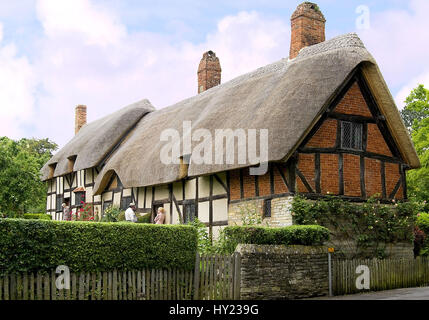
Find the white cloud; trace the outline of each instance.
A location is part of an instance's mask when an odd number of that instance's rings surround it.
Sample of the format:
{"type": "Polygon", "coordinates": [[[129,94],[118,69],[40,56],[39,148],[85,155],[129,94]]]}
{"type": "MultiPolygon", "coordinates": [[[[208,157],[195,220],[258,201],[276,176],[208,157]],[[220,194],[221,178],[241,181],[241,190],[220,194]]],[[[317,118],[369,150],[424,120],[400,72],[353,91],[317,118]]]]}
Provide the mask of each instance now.
{"type": "Polygon", "coordinates": [[[289,27],[287,22],[262,16],[255,12],[241,12],[233,16],[227,16],[219,22],[216,30],[208,35],[204,43],[196,44],[185,42],[177,42],[175,38],[148,32],[127,33],[125,28],[111,12],[99,11],[95,14],[93,5],[87,1],[79,1],[76,7],[65,11],[55,2],[39,0],[38,16],[45,29],[45,36],[40,42],[34,65],[44,92],[38,94],[39,110],[36,122],[38,126],[37,131],[40,136],[48,136],[62,145],[73,136],[74,106],[78,104],[87,104],[89,121],[94,120],[140,99],[147,98],[158,108],[169,105],[196,94],[197,90],[197,68],[203,53],[209,49],[215,51],[220,59],[223,71],[222,78],[224,82],[234,77],[287,56],[289,48],[289,27]],[[85,33],[87,28],[74,27],[70,24],[77,16],[81,17],[79,21],[82,25],[94,24],[96,31],[85,33]],[[106,39],[108,34],[119,35],[114,42],[95,39],[106,39]],[[107,25],[108,32],[100,31],[98,26],[107,25]],[[53,13],[58,13],[60,17],[51,18],[53,13]]]}
{"type": "Polygon", "coordinates": [[[125,28],[112,13],[101,7],[97,7],[88,0],[39,0],[37,4],[37,13],[40,20],[48,37],[62,37],[68,34],[73,34],[82,36],[87,44],[100,45],[116,44],[127,33],[125,28]]]}
{"type": "Polygon", "coordinates": [[[429,1],[425,0],[410,0],[408,10],[388,10],[378,13],[371,13],[371,26],[369,30],[358,32],[369,50],[374,56],[378,63],[385,78],[391,89],[397,89],[399,93],[396,95],[398,107],[402,107],[402,101],[404,96],[408,95],[411,89],[417,86],[418,81],[428,81],[429,65],[427,61],[429,49],[429,44],[427,32],[429,29],[429,20],[426,13],[429,12],[429,1]],[[408,94],[403,93],[409,89],[408,94]]]}
{"type": "Polygon", "coordinates": [[[16,47],[12,44],[2,44],[3,32],[3,27],[0,23],[0,120],[0,136],[6,135],[15,138],[22,136],[24,132],[22,126],[28,125],[32,118],[35,105],[35,98],[36,82],[32,68],[28,61],[25,57],[18,57],[16,47]]]}

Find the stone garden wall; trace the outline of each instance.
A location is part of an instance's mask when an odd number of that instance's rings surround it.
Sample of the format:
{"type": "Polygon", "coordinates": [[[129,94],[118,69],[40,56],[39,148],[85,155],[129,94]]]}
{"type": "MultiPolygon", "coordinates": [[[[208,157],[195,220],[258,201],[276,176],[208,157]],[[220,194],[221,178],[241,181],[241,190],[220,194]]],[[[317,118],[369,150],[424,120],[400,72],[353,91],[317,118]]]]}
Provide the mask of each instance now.
{"type": "Polygon", "coordinates": [[[239,244],[235,250],[241,254],[241,299],[249,300],[260,299],[268,300],[293,299],[327,295],[328,293],[328,258],[327,247],[315,246],[282,246],[239,244]]]}

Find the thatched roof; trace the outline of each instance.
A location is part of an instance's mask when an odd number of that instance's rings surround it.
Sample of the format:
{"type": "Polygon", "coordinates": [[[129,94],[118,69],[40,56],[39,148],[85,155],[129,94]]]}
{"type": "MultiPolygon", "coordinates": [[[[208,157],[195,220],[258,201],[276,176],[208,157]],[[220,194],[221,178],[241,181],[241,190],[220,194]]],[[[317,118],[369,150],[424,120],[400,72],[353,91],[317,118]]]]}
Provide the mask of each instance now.
{"type": "Polygon", "coordinates": [[[97,166],[108,154],[120,140],[145,114],[155,110],[148,100],[142,100],[94,122],[84,125],[71,141],[54,155],[45,165],[41,170],[42,180],[46,180],[50,178],[64,175],[71,172],[69,163],[69,159],[75,159],[73,170],[76,171],[97,166]],[[51,171],[51,166],[55,166],[55,170],[52,177],[51,171]]]}
{"type": "MultiPolygon", "coordinates": [[[[159,140],[162,130],[169,128],[176,129],[183,139],[182,125],[184,121],[192,121],[192,130],[208,129],[214,138],[216,129],[268,129],[268,161],[286,161],[317,122],[344,83],[357,67],[361,66],[366,79],[386,120],[405,162],[412,168],[419,167],[420,163],[410,138],[388,89],[374,60],[356,34],[347,34],[301,50],[298,56],[292,60],[284,59],[210,89],[198,95],[166,108],[149,113],[142,118],[133,131],[109,159],[97,178],[95,189],[97,193],[102,192],[111,174],[116,173],[125,187],[149,186],[173,182],[184,176],[179,164],[165,165],[160,160],[160,152],[166,143],[159,140]]],[[[187,169],[187,176],[198,176],[253,165],[254,163],[238,164],[237,157],[239,146],[235,144],[235,164],[196,165],[191,162],[187,169]]],[[[94,146],[96,140],[91,140],[90,145],[94,146]]],[[[79,167],[89,167],[89,162],[79,167]]]]}

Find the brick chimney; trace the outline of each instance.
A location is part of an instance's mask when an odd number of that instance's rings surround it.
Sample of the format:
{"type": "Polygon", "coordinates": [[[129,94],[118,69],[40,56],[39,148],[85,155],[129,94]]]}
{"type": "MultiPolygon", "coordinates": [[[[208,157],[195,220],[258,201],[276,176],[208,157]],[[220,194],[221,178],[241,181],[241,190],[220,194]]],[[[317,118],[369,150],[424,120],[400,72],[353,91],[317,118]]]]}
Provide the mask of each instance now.
{"type": "Polygon", "coordinates": [[[292,59],[296,57],[301,49],[307,46],[310,46],[325,41],[325,19],[317,4],[309,2],[304,2],[300,4],[292,15],[291,20],[291,42],[289,59],[292,59]]]}
{"type": "Polygon", "coordinates": [[[83,105],[78,105],[75,110],[75,134],[77,134],[82,127],[83,126],[87,123],[87,106],[83,105]]]}
{"type": "Polygon", "coordinates": [[[220,64],[219,59],[213,51],[208,51],[203,54],[203,56],[200,62],[197,74],[198,74],[198,94],[220,84],[221,82],[221,68],[220,64]]]}

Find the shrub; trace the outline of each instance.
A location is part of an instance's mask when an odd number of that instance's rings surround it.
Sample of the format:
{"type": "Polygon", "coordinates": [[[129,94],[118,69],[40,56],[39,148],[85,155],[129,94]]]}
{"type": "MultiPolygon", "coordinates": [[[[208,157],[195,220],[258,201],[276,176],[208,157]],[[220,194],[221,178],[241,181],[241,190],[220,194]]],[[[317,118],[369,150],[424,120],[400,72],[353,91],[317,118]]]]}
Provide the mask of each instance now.
{"type": "Polygon", "coordinates": [[[123,211],[119,213],[117,220],[120,221],[125,221],[125,211],[123,211]]]}
{"type": "Polygon", "coordinates": [[[322,245],[325,241],[329,240],[329,230],[325,227],[313,225],[308,225],[304,226],[292,226],[277,228],[252,226],[254,227],[238,226],[232,226],[226,227],[223,231],[222,239],[218,241],[223,242],[223,252],[233,252],[238,244],[243,243],[248,244],[271,245],[322,245]]]}
{"type": "Polygon", "coordinates": [[[37,213],[27,213],[23,215],[24,219],[33,219],[48,220],[52,220],[52,219],[51,215],[43,213],[35,214],[37,213]]]}
{"type": "Polygon", "coordinates": [[[394,243],[400,241],[412,241],[413,237],[413,227],[420,204],[413,202],[396,203],[392,205],[385,205],[380,203],[377,199],[373,198],[368,199],[368,201],[361,204],[352,203],[333,196],[315,201],[310,201],[300,196],[298,196],[293,199],[292,207],[294,222],[299,225],[316,224],[327,227],[341,234],[346,238],[352,238],[357,240],[359,246],[364,247],[376,242],[381,241],[388,243],[394,243]]]}
{"type": "Polygon", "coordinates": [[[194,227],[197,231],[198,239],[198,251],[200,254],[204,254],[215,253],[216,251],[216,242],[212,242],[210,239],[209,234],[208,234],[206,225],[197,218],[193,220],[188,222],[187,224],[194,227]]]}
{"type": "Polygon", "coordinates": [[[429,213],[422,213],[418,215],[417,220],[417,227],[424,233],[421,250],[420,251],[420,255],[425,256],[429,256],[429,237],[426,235],[429,235],[429,213]]]}
{"type": "MultiPolygon", "coordinates": [[[[119,207],[111,205],[112,206],[107,207],[101,220],[103,222],[116,222],[120,221],[119,218],[121,211],[119,207]]],[[[125,221],[125,217],[124,215],[124,219],[125,221]]]]}
{"type": "Polygon", "coordinates": [[[146,268],[177,268],[191,270],[194,266],[195,256],[197,249],[197,236],[195,228],[189,226],[118,223],[104,223],[49,221],[41,220],[1,219],[0,227],[0,273],[46,271],[54,269],[59,265],[67,265],[72,272],[110,271],[114,269],[123,270],[132,270],[146,268]]]}
{"type": "Polygon", "coordinates": [[[150,224],[151,222],[151,215],[152,214],[148,213],[142,216],[137,216],[137,223],[145,223],[150,224]]]}

